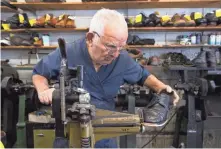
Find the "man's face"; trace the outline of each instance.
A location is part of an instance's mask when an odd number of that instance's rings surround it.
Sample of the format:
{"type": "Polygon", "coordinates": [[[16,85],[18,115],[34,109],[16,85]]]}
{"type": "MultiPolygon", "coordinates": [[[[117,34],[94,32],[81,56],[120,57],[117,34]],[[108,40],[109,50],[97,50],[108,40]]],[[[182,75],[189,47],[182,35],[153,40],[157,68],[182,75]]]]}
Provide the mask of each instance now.
{"type": "Polygon", "coordinates": [[[109,26],[104,29],[104,33],[103,35],[99,35],[97,32],[93,32],[94,36],[92,37],[94,38],[93,41],[92,46],[90,47],[92,59],[94,62],[102,65],[106,65],[109,64],[119,56],[120,52],[120,51],[126,44],[128,33],[127,29],[128,28],[124,29],[117,27],[109,26]]]}

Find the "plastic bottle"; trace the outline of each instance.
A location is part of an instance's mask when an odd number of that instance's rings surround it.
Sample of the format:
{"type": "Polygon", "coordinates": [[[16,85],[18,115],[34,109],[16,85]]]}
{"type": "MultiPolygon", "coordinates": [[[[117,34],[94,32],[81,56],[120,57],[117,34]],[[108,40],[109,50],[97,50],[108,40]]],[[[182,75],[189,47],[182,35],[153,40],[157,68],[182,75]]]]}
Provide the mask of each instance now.
{"type": "Polygon", "coordinates": [[[219,33],[217,33],[216,38],[216,45],[221,45],[221,34],[219,33]]]}
{"type": "Polygon", "coordinates": [[[216,39],[216,35],[212,33],[210,36],[209,44],[211,45],[215,45],[216,39]]]}
{"type": "Polygon", "coordinates": [[[191,44],[196,44],[196,34],[192,34],[191,37],[191,44]]]}

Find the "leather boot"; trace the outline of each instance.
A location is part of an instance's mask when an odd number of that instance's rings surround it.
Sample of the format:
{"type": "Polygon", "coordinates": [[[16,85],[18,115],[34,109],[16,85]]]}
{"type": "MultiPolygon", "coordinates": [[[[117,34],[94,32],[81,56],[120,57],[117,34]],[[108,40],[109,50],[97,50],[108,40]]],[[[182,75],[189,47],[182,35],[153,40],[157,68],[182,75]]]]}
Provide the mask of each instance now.
{"type": "Polygon", "coordinates": [[[68,18],[68,15],[61,15],[63,16],[59,16],[58,20],[55,26],[57,28],[65,28],[68,18]]]}
{"type": "Polygon", "coordinates": [[[206,58],[208,66],[208,67],[215,68],[216,66],[216,60],[215,51],[207,51],[206,54],[206,58]]]}
{"type": "Polygon", "coordinates": [[[68,28],[76,28],[75,21],[74,17],[72,16],[68,16],[68,17],[65,27],[68,28]]]}
{"type": "Polygon", "coordinates": [[[205,16],[205,17],[207,20],[207,25],[210,26],[216,26],[218,22],[218,18],[216,16],[214,12],[210,12],[212,13],[207,13],[205,16]]]}
{"type": "Polygon", "coordinates": [[[171,20],[173,23],[175,27],[184,27],[186,24],[185,20],[182,19],[180,15],[176,13],[171,19],[171,20]]]}
{"type": "Polygon", "coordinates": [[[195,21],[191,19],[189,15],[184,14],[182,15],[181,16],[181,20],[182,18],[185,22],[185,26],[192,27],[190,26],[195,26],[196,25],[195,21]]]}
{"type": "Polygon", "coordinates": [[[201,51],[197,56],[197,57],[192,60],[193,64],[197,67],[207,67],[206,55],[206,51],[201,51]]]}
{"type": "Polygon", "coordinates": [[[192,12],[190,16],[192,20],[194,20],[196,24],[196,26],[207,26],[207,19],[204,18],[202,14],[203,13],[196,12],[192,12]]]}
{"type": "Polygon", "coordinates": [[[163,126],[167,121],[169,112],[170,100],[170,96],[166,94],[162,93],[160,94],[154,94],[153,97],[150,102],[147,106],[143,111],[144,122],[148,124],[148,125],[157,126],[163,126]]]}
{"type": "Polygon", "coordinates": [[[33,26],[38,27],[40,28],[45,27],[45,23],[46,15],[45,15],[41,17],[36,20],[36,24],[33,26]]]}

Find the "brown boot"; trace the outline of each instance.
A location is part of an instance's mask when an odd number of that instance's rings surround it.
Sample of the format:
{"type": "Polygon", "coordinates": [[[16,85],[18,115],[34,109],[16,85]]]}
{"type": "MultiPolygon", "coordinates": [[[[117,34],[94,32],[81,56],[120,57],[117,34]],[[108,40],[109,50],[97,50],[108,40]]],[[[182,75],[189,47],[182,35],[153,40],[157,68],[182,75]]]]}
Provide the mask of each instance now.
{"type": "Polygon", "coordinates": [[[184,27],[186,23],[185,20],[181,19],[181,17],[177,12],[172,18],[171,20],[173,23],[175,27],[184,27]]]}
{"type": "Polygon", "coordinates": [[[75,21],[74,17],[72,16],[68,16],[68,18],[67,22],[65,26],[67,28],[76,28],[75,21]]]}
{"type": "Polygon", "coordinates": [[[51,21],[53,17],[53,14],[46,14],[45,25],[46,28],[50,28],[54,26],[51,25],[51,21]]]}
{"type": "Polygon", "coordinates": [[[58,17],[58,20],[55,26],[57,28],[65,28],[68,18],[68,15],[62,15],[58,17]]]}
{"type": "Polygon", "coordinates": [[[35,37],[34,36],[34,41],[33,45],[36,46],[43,46],[43,40],[41,38],[35,37]]]}
{"type": "Polygon", "coordinates": [[[196,26],[196,25],[195,21],[191,19],[189,15],[187,15],[183,14],[182,16],[181,14],[181,19],[184,20],[187,27],[196,26]]]}
{"type": "Polygon", "coordinates": [[[45,27],[45,23],[46,15],[43,16],[36,20],[36,24],[33,26],[38,27],[45,27]]]}

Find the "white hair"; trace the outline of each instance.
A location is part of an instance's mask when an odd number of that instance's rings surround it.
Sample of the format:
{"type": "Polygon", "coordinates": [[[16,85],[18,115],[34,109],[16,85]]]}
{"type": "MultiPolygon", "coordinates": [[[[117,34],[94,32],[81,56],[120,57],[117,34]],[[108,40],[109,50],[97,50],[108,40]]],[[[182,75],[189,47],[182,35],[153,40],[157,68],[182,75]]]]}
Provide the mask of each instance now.
{"type": "Polygon", "coordinates": [[[127,24],[123,15],[118,12],[117,11],[103,8],[103,9],[100,10],[96,12],[91,21],[90,24],[89,32],[91,32],[96,31],[98,34],[103,35],[103,33],[105,26],[111,23],[115,23],[120,27],[126,27],[127,29],[127,24]]]}

